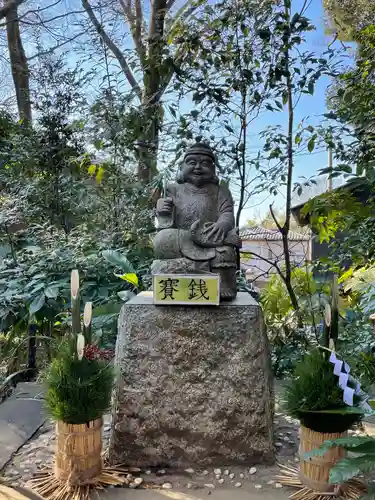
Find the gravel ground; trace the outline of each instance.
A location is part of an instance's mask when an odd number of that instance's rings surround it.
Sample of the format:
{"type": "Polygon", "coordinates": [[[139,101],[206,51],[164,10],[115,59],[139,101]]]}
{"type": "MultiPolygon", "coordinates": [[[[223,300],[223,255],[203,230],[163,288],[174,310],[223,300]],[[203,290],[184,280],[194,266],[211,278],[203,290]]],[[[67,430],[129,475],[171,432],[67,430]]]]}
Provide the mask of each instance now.
{"type": "MultiPolygon", "coordinates": [[[[202,489],[211,490],[215,489],[242,488],[247,491],[261,490],[268,491],[281,488],[281,485],[274,480],[279,471],[277,463],[295,465],[298,461],[298,421],[282,414],[280,410],[276,404],[275,423],[275,444],[277,452],[276,464],[272,466],[240,467],[227,467],[224,463],[221,467],[209,468],[205,470],[192,468],[182,471],[168,469],[164,470],[141,470],[132,472],[134,480],[131,487],[136,488],[141,486],[180,490],[202,489]]],[[[54,444],[55,440],[53,423],[49,420],[31,440],[24,445],[14,456],[12,461],[2,470],[2,475],[14,485],[25,485],[35,472],[52,463],[54,454],[54,444]]],[[[104,447],[108,441],[110,428],[110,415],[104,418],[104,447]]],[[[351,431],[359,434],[361,431],[351,431]]]]}

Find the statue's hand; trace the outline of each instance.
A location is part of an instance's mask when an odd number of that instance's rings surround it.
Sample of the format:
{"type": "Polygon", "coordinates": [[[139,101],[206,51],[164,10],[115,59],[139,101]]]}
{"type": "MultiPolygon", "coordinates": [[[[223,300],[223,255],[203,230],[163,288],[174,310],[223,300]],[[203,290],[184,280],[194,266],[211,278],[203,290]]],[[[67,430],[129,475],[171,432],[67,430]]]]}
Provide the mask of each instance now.
{"type": "Polygon", "coordinates": [[[156,210],[158,214],[163,215],[171,215],[173,211],[173,200],[170,198],[161,198],[157,201],[157,205],[156,210]]]}
{"type": "Polygon", "coordinates": [[[219,246],[223,244],[225,238],[225,234],[223,229],[216,223],[214,223],[209,225],[205,226],[203,232],[206,237],[208,242],[212,242],[215,246],[219,246]]]}
{"type": "Polygon", "coordinates": [[[196,221],[191,228],[193,239],[196,243],[202,246],[207,247],[215,247],[220,246],[223,244],[225,237],[225,233],[223,229],[216,223],[205,223],[202,225],[200,225],[200,221],[196,221]]]}

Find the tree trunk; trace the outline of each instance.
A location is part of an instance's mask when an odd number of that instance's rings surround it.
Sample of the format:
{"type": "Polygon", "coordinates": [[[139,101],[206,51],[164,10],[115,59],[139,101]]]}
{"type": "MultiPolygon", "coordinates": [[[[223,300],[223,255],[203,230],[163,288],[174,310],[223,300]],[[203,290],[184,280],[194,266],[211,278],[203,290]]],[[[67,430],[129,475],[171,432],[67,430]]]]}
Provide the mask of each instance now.
{"type": "Polygon", "coordinates": [[[160,110],[158,105],[154,105],[145,100],[142,104],[144,121],[144,126],[140,140],[138,141],[137,148],[138,161],[137,172],[138,179],[144,184],[149,184],[154,176],[157,172],[157,157],[159,145],[159,133],[161,125],[160,117],[158,115],[160,110]]]}
{"type": "MultiPolygon", "coordinates": [[[[289,238],[292,198],[294,162],[293,136],[294,120],[293,83],[291,74],[290,61],[289,38],[285,45],[285,59],[286,83],[288,114],[287,150],[287,184],[286,195],[285,222],[283,227],[278,229],[281,230],[285,265],[285,276],[284,281],[290,297],[293,307],[297,314],[299,327],[302,328],[303,324],[300,314],[298,300],[292,284],[292,270],[289,245],[289,238]]],[[[284,0],[285,12],[285,17],[290,24],[290,9],[288,1],[284,0]]]]}
{"type": "Polygon", "coordinates": [[[164,37],[165,19],[167,11],[167,0],[154,0],[152,7],[149,30],[148,49],[144,66],[144,75],[143,79],[144,87],[142,99],[142,106],[145,123],[139,151],[140,155],[138,169],[138,176],[145,184],[149,183],[157,171],[157,155],[159,147],[159,134],[162,123],[161,116],[161,105],[160,100],[164,90],[163,83],[163,50],[165,43],[164,37]]]}
{"type": "Polygon", "coordinates": [[[29,78],[29,73],[28,64],[21,38],[18,15],[17,4],[11,1],[6,0],[6,5],[10,7],[7,11],[6,19],[7,23],[6,26],[7,30],[8,48],[12,70],[12,74],[16,92],[18,110],[20,119],[21,119],[26,127],[30,122],[31,124],[32,117],[30,97],[29,78]]]}
{"type": "Polygon", "coordinates": [[[154,0],[151,5],[150,18],[147,45],[142,38],[143,19],[141,1],[135,0],[134,4],[129,0],[118,0],[122,7],[133,38],[134,45],[143,71],[143,88],[142,90],[132,72],[124,54],[105,30],[95,14],[89,0],[81,0],[82,4],[88,15],[91,22],[104,43],[118,61],[124,74],[136,96],[139,98],[142,112],[143,129],[137,142],[138,164],[137,172],[140,180],[143,184],[148,184],[157,172],[157,156],[159,145],[159,135],[162,124],[162,109],[161,98],[170,79],[166,78],[166,74],[170,68],[163,67],[163,52],[166,42],[164,38],[165,20],[169,6],[167,0],[154,0]]]}

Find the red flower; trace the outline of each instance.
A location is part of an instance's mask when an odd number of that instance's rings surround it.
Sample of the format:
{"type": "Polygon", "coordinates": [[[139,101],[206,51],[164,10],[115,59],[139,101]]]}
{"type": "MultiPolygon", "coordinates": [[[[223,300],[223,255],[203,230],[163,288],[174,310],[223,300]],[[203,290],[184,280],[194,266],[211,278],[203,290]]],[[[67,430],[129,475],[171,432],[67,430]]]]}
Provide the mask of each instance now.
{"type": "Polygon", "coordinates": [[[114,350],[112,349],[103,349],[101,350],[98,346],[91,344],[85,346],[83,355],[90,361],[95,360],[111,360],[114,356],[114,350]]]}

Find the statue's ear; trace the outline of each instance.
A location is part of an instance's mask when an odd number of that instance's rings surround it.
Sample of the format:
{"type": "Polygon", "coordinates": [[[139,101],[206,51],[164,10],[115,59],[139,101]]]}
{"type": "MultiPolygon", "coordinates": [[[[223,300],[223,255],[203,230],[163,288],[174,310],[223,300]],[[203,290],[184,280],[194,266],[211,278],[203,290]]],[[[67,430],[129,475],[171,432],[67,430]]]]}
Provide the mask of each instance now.
{"type": "Polygon", "coordinates": [[[212,179],[213,184],[218,185],[220,184],[219,178],[215,175],[214,174],[213,181],[212,179]]]}
{"type": "Polygon", "coordinates": [[[184,178],[182,168],[181,166],[178,170],[176,178],[176,182],[179,184],[183,184],[184,182],[184,178]]]}

